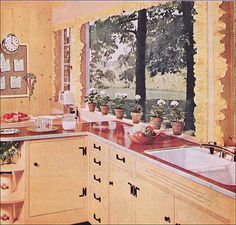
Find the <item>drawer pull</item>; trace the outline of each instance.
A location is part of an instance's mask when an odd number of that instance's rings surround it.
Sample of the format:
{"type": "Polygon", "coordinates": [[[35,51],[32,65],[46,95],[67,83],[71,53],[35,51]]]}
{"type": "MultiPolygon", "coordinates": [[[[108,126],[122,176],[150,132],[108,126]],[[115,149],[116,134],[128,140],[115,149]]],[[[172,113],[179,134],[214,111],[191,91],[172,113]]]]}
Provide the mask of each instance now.
{"type": "Polygon", "coordinates": [[[3,183],[4,184],[1,184],[0,188],[3,190],[9,189],[9,186],[7,184],[3,183]]]}
{"type": "Polygon", "coordinates": [[[8,215],[4,214],[0,217],[2,219],[0,220],[6,221],[10,219],[10,217],[8,215]]]}
{"type": "Polygon", "coordinates": [[[121,158],[120,158],[118,154],[116,154],[116,159],[122,161],[124,164],[125,162],[125,157],[121,158]]]}
{"type": "Polygon", "coordinates": [[[178,223],[177,223],[174,225],[182,225],[178,223]]]}
{"type": "Polygon", "coordinates": [[[109,181],[109,185],[112,186],[113,186],[113,181],[109,181]]]}
{"type": "Polygon", "coordinates": [[[94,215],[93,213],[93,218],[100,223],[101,223],[101,218],[97,218],[95,213],[94,215]]]}
{"type": "Polygon", "coordinates": [[[100,160],[98,161],[97,162],[96,158],[94,158],[94,163],[99,165],[100,167],[101,165],[101,161],[100,160]]]}
{"type": "Polygon", "coordinates": [[[94,180],[99,181],[97,182],[101,183],[101,178],[97,178],[95,174],[94,177],[93,175],[94,180]]]}
{"type": "Polygon", "coordinates": [[[36,161],[34,164],[35,167],[39,167],[39,165],[36,161]]]}
{"type": "Polygon", "coordinates": [[[101,151],[101,146],[96,146],[95,142],[93,146],[94,148],[95,149],[96,149],[100,151],[101,151]]]}
{"type": "Polygon", "coordinates": [[[170,217],[166,216],[165,215],[164,220],[169,223],[171,222],[170,217]]]}
{"type": "Polygon", "coordinates": [[[96,194],[94,192],[94,199],[99,200],[97,201],[101,202],[101,197],[96,197],[96,194]]]}

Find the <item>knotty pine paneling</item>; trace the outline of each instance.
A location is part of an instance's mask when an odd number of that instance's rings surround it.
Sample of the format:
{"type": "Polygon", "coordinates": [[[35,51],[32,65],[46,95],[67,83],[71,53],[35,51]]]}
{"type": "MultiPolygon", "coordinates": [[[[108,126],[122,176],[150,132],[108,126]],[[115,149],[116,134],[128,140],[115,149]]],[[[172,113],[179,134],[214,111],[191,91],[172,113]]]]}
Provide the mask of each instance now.
{"type": "Polygon", "coordinates": [[[28,56],[29,72],[34,73],[37,77],[37,82],[35,86],[34,94],[30,98],[13,98],[1,99],[0,115],[10,111],[23,111],[29,114],[38,115],[47,114],[51,112],[51,97],[52,93],[51,88],[52,54],[52,23],[51,25],[52,14],[51,3],[37,4],[39,3],[26,3],[28,2],[12,4],[11,2],[3,2],[1,8],[1,40],[7,33],[13,33],[18,36],[21,44],[28,44],[28,56]]]}

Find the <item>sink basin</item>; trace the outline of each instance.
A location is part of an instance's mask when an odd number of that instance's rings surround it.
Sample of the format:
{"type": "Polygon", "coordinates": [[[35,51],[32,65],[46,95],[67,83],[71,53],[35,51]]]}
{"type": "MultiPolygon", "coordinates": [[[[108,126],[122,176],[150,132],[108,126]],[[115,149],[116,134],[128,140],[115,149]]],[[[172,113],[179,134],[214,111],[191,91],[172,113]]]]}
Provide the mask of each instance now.
{"type": "Polygon", "coordinates": [[[212,155],[209,153],[209,149],[198,147],[190,147],[186,148],[178,148],[169,150],[157,151],[144,151],[148,154],[173,164],[201,175],[226,185],[235,185],[235,162],[225,159],[221,158],[216,155],[212,155]]]}

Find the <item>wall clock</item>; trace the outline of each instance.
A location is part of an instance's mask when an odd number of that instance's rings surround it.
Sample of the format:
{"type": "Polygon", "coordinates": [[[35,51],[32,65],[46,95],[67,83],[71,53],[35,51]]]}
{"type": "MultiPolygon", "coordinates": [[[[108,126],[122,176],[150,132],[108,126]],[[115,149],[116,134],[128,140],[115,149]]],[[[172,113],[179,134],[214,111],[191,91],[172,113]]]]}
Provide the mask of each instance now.
{"type": "Polygon", "coordinates": [[[17,36],[13,34],[9,34],[5,36],[2,41],[2,49],[5,53],[10,54],[14,53],[18,50],[19,46],[19,40],[17,36]]]}

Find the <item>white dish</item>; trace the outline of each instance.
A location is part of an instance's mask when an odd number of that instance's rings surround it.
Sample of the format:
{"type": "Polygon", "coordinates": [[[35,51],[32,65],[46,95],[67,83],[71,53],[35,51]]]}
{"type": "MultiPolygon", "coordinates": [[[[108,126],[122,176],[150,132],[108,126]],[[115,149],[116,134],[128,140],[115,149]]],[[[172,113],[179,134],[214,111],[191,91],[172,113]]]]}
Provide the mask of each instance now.
{"type": "Polygon", "coordinates": [[[42,133],[44,133],[53,132],[59,130],[59,127],[57,126],[52,126],[52,129],[45,129],[47,130],[40,129],[36,127],[28,127],[25,129],[31,132],[42,133]]]}
{"type": "Polygon", "coordinates": [[[0,134],[8,135],[11,134],[15,134],[20,132],[20,130],[15,128],[5,128],[0,130],[0,134]]]}

